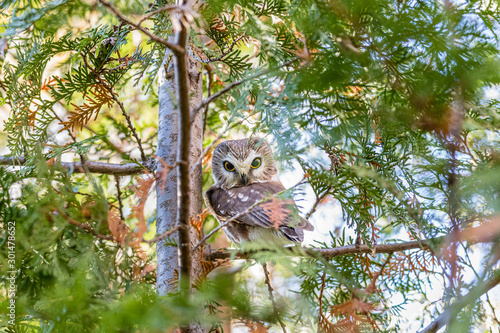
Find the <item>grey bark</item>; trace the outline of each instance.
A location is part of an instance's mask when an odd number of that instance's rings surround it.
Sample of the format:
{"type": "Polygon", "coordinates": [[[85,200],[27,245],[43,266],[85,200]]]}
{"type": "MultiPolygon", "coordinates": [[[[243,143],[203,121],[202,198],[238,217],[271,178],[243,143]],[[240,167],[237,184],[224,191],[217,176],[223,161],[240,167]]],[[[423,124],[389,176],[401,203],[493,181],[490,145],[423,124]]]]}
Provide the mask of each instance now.
{"type": "MultiPolygon", "coordinates": [[[[174,165],[177,161],[178,133],[178,125],[177,104],[175,98],[175,82],[173,77],[168,77],[163,70],[160,74],[158,142],[156,155],[159,159],[163,160],[169,165],[174,165]]],[[[177,174],[176,169],[172,169],[165,179],[157,181],[157,236],[176,226],[177,214],[177,174]]],[[[177,290],[177,276],[179,268],[179,248],[165,245],[165,239],[157,244],[157,289],[160,296],[177,290]]],[[[202,185],[201,166],[198,166],[191,174],[190,187],[191,191],[190,210],[192,217],[202,212],[202,185]]],[[[202,77],[200,69],[194,61],[189,59],[190,106],[201,104],[202,94],[202,77]]],[[[190,164],[193,165],[202,151],[202,116],[200,112],[195,118],[191,126],[191,135],[190,164]]],[[[200,263],[200,250],[192,254],[192,264],[191,275],[195,281],[202,271],[200,263]]],[[[195,231],[191,229],[191,241],[192,245],[199,241],[195,231]]],[[[165,63],[170,62],[171,54],[167,52],[165,56],[165,63]]],[[[160,175],[162,166],[160,162],[157,167],[160,175]]],[[[175,233],[172,239],[178,240],[175,233]]]]}

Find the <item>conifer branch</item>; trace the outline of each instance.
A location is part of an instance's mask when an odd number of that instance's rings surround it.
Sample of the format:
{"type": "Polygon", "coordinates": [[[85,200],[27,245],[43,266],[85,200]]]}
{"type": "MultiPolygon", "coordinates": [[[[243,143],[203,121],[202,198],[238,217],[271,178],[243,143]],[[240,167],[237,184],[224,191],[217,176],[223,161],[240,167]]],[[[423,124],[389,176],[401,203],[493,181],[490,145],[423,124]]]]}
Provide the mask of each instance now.
{"type": "Polygon", "coordinates": [[[161,7],[143,16],[143,18],[136,24],[139,26],[145,21],[155,15],[162,12],[167,11],[173,11],[180,8],[176,5],[167,5],[162,7],[161,7]]]}
{"type": "Polygon", "coordinates": [[[210,103],[214,101],[227,92],[236,87],[246,82],[267,74],[275,70],[288,66],[301,58],[297,57],[290,60],[275,68],[269,68],[255,74],[236,81],[231,83],[216,93],[210,96],[204,100],[197,106],[192,110],[191,115],[191,122],[195,119],[197,113],[210,103]]]}
{"type": "Polygon", "coordinates": [[[450,306],[437,318],[429,325],[423,330],[419,333],[434,333],[446,325],[449,325],[452,320],[456,319],[458,314],[462,309],[471,304],[477,299],[500,283],[500,270],[493,271],[493,273],[491,278],[485,281],[480,281],[474,288],[470,290],[468,294],[462,297],[450,306]]]}
{"type": "MultiPolygon", "coordinates": [[[[80,162],[60,162],[60,166],[74,173],[86,173],[86,170],[92,173],[116,175],[118,176],[133,175],[144,173],[145,169],[144,167],[135,163],[117,164],[110,163],[96,162],[86,160],[84,165],[80,162]]],[[[0,165],[7,166],[24,166],[27,160],[23,157],[16,158],[0,156],[0,165]]]]}
{"type": "Polygon", "coordinates": [[[141,159],[143,163],[147,162],[147,158],[143,148],[142,146],[142,142],[137,133],[135,126],[134,126],[130,117],[126,111],[124,106],[122,102],[118,99],[118,96],[114,93],[113,88],[114,87],[109,86],[106,82],[98,77],[98,79],[104,87],[108,90],[111,95],[112,99],[117,103],[122,113],[126,120],[128,128],[131,130],[132,134],[136,141],[141,154],[141,159]]]}
{"type": "Polygon", "coordinates": [[[200,61],[206,64],[207,64],[221,60],[227,55],[234,51],[234,47],[246,36],[243,34],[241,35],[233,40],[233,41],[229,46],[227,50],[222,52],[220,55],[214,58],[206,57],[209,59],[205,60],[202,60],[200,61]]]}
{"type": "Polygon", "coordinates": [[[70,224],[75,226],[81,229],[87,233],[91,234],[95,236],[100,239],[113,241],[113,237],[112,236],[104,235],[100,234],[93,229],[93,228],[88,225],[79,222],[73,219],[67,215],[61,212],[59,212],[64,219],[70,224]]]}
{"type": "Polygon", "coordinates": [[[309,219],[313,213],[315,213],[319,204],[323,201],[330,192],[332,187],[330,186],[324,193],[319,196],[317,196],[316,200],[309,212],[306,214],[305,219],[308,220],[310,220],[309,219]]]}
{"type": "Polygon", "coordinates": [[[174,54],[181,53],[183,52],[182,48],[178,45],[168,42],[168,40],[160,36],[158,36],[150,32],[148,29],[144,28],[139,24],[135,24],[115,7],[109,2],[102,0],[96,0],[100,3],[106,7],[119,19],[123,22],[131,26],[140,31],[146,35],[152,40],[165,46],[174,52],[174,54]]]}

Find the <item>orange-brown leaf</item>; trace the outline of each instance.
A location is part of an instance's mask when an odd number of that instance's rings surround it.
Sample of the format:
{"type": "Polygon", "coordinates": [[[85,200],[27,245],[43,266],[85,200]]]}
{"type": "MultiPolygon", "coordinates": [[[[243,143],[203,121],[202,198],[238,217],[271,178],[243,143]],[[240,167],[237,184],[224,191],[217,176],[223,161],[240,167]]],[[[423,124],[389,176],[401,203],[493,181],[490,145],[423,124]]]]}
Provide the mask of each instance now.
{"type": "Polygon", "coordinates": [[[161,168],[157,168],[157,170],[161,170],[159,172],[157,171],[155,175],[155,179],[161,184],[161,188],[162,192],[164,191],[167,180],[168,173],[175,167],[173,166],[172,166],[167,163],[161,158],[155,156],[156,160],[160,162],[161,166],[161,168]]]}
{"type": "Polygon", "coordinates": [[[128,227],[121,219],[117,210],[109,210],[108,213],[108,227],[110,232],[113,237],[119,244],[124,245],[127,237],[130,231],[128,227]]]}
{"type": "Polygon", "coordinates": [[[148,229],[146,220],[144,214],[144,210],[146,201],[150,190],[155,181],[155,177],[148,174],[145,178],[137,177],[137,184],[133,188],[136,195],[139,199],[138,204],[132,207],[132,216],[138,219],[137,230],[132,237],[131,245],[133,246],[141,242],[144,234],[148,229]]]}
{"type": "Polygon", "coordinates": [[[60,131],[72,129],[70,130],[76,131],[76,129],[81,128],[93,118],[96,119],[102,107],[105,106],[110,107],[113,102],[113,97],[107,88],[102,84],[94,84],[89,90],[89,94],[86,95],[84,105],[79,105],[71,104],[75,107],[75,111],[71,112],[67,121],[61,122],[64,127],[60,131]]]}
{"type": "Polygon", "coordinates": [[[198,214],[194,217],[191,217],[190,222],[191,226],[195,229],[200,239],[202,238],[203,228],[203,223],[206,218],[211,214],[207,207],[201,212],[203,213],[198,214]]]}
{"type": "Polygon", "coordinates": [[[57,82],[56,78],[58,78],[57,76],[53,76],[49,78],[44,80],[40,89],[43,91],[50,91],[57,83],[57,82]]]}

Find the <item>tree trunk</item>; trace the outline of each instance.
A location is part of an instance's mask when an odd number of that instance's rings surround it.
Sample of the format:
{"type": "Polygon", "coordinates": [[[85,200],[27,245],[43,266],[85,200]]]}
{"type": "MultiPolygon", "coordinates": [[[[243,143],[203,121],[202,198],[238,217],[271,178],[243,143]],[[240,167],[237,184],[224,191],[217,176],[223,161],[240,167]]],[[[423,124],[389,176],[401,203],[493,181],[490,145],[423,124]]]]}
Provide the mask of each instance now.
{"type": "MultiPolygon", "coordinates": [[[[177,161],[178,133],[178,111],[175,99],[176,94],[175,81],[171,74],[168,78],[163,69],[160,75],[159,98],[159,116],[157,154],[158,159],[170,165],[174,165],[177,161]]],[[[174,227],[176,223],[178,198],[178,188],[176,167],[168,173],[166,179],[157,180],[157,219],[156,226],[158,235],[174,227]]],[[[179,268],[179,252],[177,247],[165,246],[165,240],[157,243],[157,289],[159,295],[165,295],[170,292],[177,292],[179,268]]],[[[202,76],[200,68],[194,60],[189,59],[189,65],[188,72],[190,88],[190,109],[199,104],[202,98],[202,76]]],[[[201,165],[191,174],[190,185],[191,194],[190,206],[191,218],[202,212],[202,184],[201,165]]],[[[203,136],[202,129],[202,114],[198,113],[191,126],[190,158],[190,165],[193,165],[201,153],[203,136]]],[[[193,281],[202,273],[200,262],[201,257],[199,249],[192,256],[191,274],[193,281]]],[[[167,50],[164,60],[168,65],[169,73],[174,66],[171,55],[167,50]]],[[[195,231],[191,229],[191,243],[195,245],[198,241],[198,237],[195,231]]],[[[158,174],[161,175],[164,168],[163,163],[158,163],[158,174]]],[[[177,240],[176,235],[171,238],[177,240]]]]}

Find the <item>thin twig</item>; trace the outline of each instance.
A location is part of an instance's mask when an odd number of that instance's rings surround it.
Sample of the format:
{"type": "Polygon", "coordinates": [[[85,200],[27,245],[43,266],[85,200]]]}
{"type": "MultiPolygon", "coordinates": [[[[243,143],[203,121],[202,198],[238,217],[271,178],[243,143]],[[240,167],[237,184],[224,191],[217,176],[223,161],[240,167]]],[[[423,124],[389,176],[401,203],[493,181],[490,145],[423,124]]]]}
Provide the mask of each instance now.
{"type": "Polygon", "coordinates": [[[86,67],[94,73],[96,78],[102,86],[106,88],[111,95],[113,100],[118,104],[122,113],[126,120],[128,128],[131,130],[132,134],[136,140],[139,149],[141,154],[141,159],[143,163],[148,162],[142,146],[141,140],[138,136],[135,127],[132,122],[130,117],[126,111],[122,102],[119,100],[117,95],[113,92],[113,87],[108,84],[108,82],[101,78],[99,73],[87,63],[86,58],[83,54],[82,58],[86,67]]]}
{"type": "Polygon", "coordinates": [[[275,68],[270,68],[262,71],[229,84],[219,91],[204,100],[197,106],[191,111],[191,122],[194,120],[198,112],[206,105],[210,103],[218,98],[233,88],[242,84],[248,81],[269,73],[277,69],[288,66],[301,58],[297,57],[291,60],[290,60],[275,68]]]}
{"type": "Polygon", "coordinates": [[[216,232],[230,223],[233,222],[242,216],[247,214],[256,207],[268,200],[272,197],[275,197],[297,186],[304,184],[305,176],[301,181],[290,188],[279,192],[271,196],[262,199],[256,202],[251,206],[245,210],[235,215],[221,224],[219,220],[219,225],[213,229],[207,234],[194,246],[192,250],[193,252],[201,245],[210,237],[216,232]]]}
{"type": "Polygon", "coordinates": [[[115,175],[115,180],[117,191],[117,197],[119,205],[119,210],[120,216],[122,221],[125,221],[125,218],[123,214],[123,207],[122,198],[122,194],[120,186],[120,177],[117,175],[115,175]]]}
{"type": "Polygon", "coordinates": [[[313,206],[307,214],[306,213],[305,219],[308,220],[315,211],[316,211],[317,207],[321,202],[329,193],[331,189],[331,187],[329,187],[321,196],[317,197],[317,198],[313,206]]]}
{"type": "Polygon", "coordinates": [[[222,52],[220,55],[214,58],[206,57],[209,59],[205,60],[201,60],[200,58],[200,61],[206,64],[207,64],[218,61],[222,59],[227,55],[231,53],[234,49],[234,47],[246,36],[243,34],[232,41],[234,42],[232,42],[227,50],[222,52]]]}
{"type": "MultiPolygon", "coordinates": [[[[115,150],[120,154],[124,154],[125,152],[119,147],[114,144],[106,137],[102,137],[102,140],[113,149],[115,150]]],[[[87,130],[96,135],[101,135],[98,133],[89,126],[87,125],[83,125],[83,128],[87,129],[87,130]]]]}
{"type": "Polygon", "coordinates": [[[180,8],[179,6],[175,5],[167,5],[162,7],[161,7],[143,16],[143,18],[136,24],[139,26],[146,20],[159,13],[165,11],[173,11],[180,8]]]}
{"type": "Polygon", "coordinates": [[[496,310],[492,303],[491,302],[488,293],[486,293],[486,300],[489,305],[491,309],[494,321],[497,323],[498,327],[500,327],[500,321],[496,315],[496,310]]]}
{"type": "Polygon", "coordinates": [[[181,227],[179,226],[177,226],[173,228],[167,231],[166,231],[160,235],[158,235],[152,239],[151,240],[147,240],[143,239],[140,241],[143,242],[150,244],[155,243],[162,240],[167,237],[171,235],[175,232],[179,230],[181,227]]]}
{"type": "Polygon", "coordinates": [[[324,317],[322,306],[323,304],[323,296],[326,283],[326,271],[324,271],[322,276],[321,279],[321,283],[320,292],[318,298],[319,313],[318,324],[318,332],[320,332],[321,331],[320,326],[321,321],[321,317],[324,317]]]}
{"type": "MultiPolygon", "coordinates": [[[[89,172],[94,173],[116,175],[124,176],[125,175],[132,175],[145,173],[146,169],[140,165],[135,163],[119,164],[96,162],[86,160],[84,165],[80,162],[60,162],[61,167],[73,173],[86,173],[86,168],[89,172]]],[[[0,156],[0,165],[9,166],[21,166],[26,163],[26,159],[23,157],[16,157],[18,158],[0,156]]]]}
{"type": "Polygon", "coordinates": [[[112,236],[104,235],[100,234],[93,229],[93,228],[88,225],[79,222],[71,218],[67,215],[64,213],[59,211],[59,212],[64,219],[70,224],[76,226],[86,232],[95,236],[100,239],[113,241],[113,237],[112,236]]]}
{"type": "Polygon", "coordinates": [[[283,330],[283,333],[287,333],[285,324],[283,322],[280,316],[280,314],[278,310],[278,306],[274,297],[273,292],[274,289],[272,288],[270,278],[270,274],[268,270],[267,269],[267,263],[262,264],[265,276],[265,282],[267,286],[270,298],[273,308],[274,313],[283,330]]]}
{"type": "Polygon", "coordinates": [[[151,33],[150,31],[142,27],[138,24],[134,23],[123,14],[109,2],[102,0],[96,0],[102,4],[106,7],[118,18],[123,22],[131,26],[140,31],[146,35],[152,40],[156,42],[164,45],[171,50],[175,54],[182,53],[183,49],[178,45],[170,43],[167,39],[164,38],[151,33]]]}
{"type": "Polygon", "coordinates": [[[386,265],[389,263],[393,255],[393,252],[389,252],[389,253],[386,259],[380,268],[380,269],[375,275],[372,279],[371,283],[370,284],[366,289],[366,290],[371,291],[375,289],[376,282],[378,278],[382,275],[386,265]]]}
{"type": "Polygon", "coordinates": [[[480,297],[496,286],[500,283],[500,270],[493,271],[493,275],[488,281],[480,281],[474,288],[470,290],[468,294],[462,297],[450,306],[444,310],[444,312],[429,325],[423,330],[419,333],[434,333],[446,325],[449,325],[450,322],[457,317],[457,314],[465,307],[473,303],[476,299],[480,297]]]}

